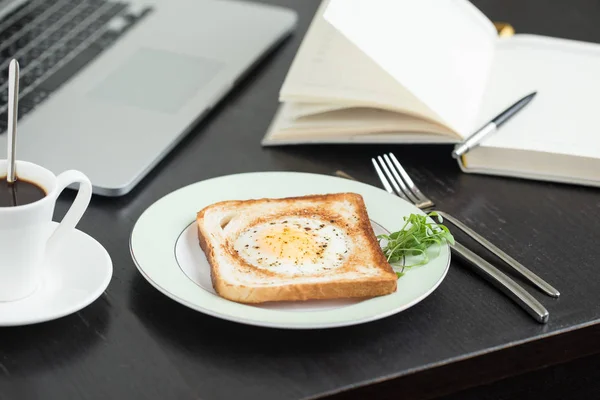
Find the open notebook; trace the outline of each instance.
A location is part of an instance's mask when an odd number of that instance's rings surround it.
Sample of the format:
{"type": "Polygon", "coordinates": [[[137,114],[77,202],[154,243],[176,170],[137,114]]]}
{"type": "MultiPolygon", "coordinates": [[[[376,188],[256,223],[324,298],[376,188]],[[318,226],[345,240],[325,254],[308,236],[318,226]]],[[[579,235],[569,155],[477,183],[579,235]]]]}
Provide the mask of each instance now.
{"type": "Polygon", "coordinates": [[[262,142],[264,146],[317,143],[458,143],[520,98],[534,91],[538,94],[531,103],[480,145],[462,157],[459,164],[464,171],[600,186],[600,124],[596,116],[600,103],[596,99],[600,89],[600,45],[584,42],[527,34],[500,37],[491,21],[467,0],[324,0],[317,12],[292,64],[280,91],[280,106],[262,142]]]}

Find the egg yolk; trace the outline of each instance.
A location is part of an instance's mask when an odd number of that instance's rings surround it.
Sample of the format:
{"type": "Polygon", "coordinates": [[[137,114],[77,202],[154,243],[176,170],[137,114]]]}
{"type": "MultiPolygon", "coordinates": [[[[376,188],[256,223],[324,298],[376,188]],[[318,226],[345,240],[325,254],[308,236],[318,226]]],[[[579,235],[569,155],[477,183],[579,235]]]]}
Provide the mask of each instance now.
{"type": "Polygon", "coordinates": [[[311,261],[314,262],[320,258],[325,248],[316,241],[314,236],[310,232],[293,227],[287,226],[282,227],[275,227],[267,231],[257,239],[257,243],[263,253],[269,254],[280,259],[286,259],[298,264],[311,261]]]}

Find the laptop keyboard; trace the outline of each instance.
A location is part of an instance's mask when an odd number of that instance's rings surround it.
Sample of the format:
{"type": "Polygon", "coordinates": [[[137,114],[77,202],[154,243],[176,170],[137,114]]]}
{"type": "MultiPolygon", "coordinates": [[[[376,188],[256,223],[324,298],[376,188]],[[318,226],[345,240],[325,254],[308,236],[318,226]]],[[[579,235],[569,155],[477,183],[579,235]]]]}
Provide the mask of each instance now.
{"type": "Polygon", "coordinates": [[[0,134],[5,133],[7,125],[8,79],[8,66],[11,59],[16,58],[20,67],[19,96],[19,120],[49,97],[58,88],[91,61],[118,40],[129,29],[144,18],[151,11],[150,7],[133,9],[127,2],[103,0],[32,0],[22,5],[0,20],[0,134]]]}

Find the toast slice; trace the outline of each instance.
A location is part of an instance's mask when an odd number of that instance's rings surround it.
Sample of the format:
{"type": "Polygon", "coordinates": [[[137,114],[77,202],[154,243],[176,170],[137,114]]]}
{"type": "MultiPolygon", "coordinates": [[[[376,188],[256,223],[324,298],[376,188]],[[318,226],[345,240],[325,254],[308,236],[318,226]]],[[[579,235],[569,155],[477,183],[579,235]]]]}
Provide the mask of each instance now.
{"type": "Polygon", "coordinates": [[[285,198],[219,202],[206,207],[197,213],[197,225],[200,245],[210,263],[212,284],[217,293],[224,298],[241,303],[258,303],[276,301],[301,301],[315,299],[330,299],[371,297],[389,294],[397,289],[397,277],[384,255],[372,228],[362,196],[354,193],[337,193],[332,194],[285,198]]]}

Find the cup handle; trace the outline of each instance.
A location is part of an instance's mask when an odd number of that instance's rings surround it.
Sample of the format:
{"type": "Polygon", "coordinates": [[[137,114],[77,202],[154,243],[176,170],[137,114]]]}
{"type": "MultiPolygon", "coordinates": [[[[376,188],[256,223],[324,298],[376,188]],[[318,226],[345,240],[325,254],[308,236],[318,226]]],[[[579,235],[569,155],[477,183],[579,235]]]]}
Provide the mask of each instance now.
{"type": "Polygon", "coordinates": [[[47,249],[51,250],[55,248],[57,244],[67,232],[75,228],[86,210],[90,202],[92,194],[92,186],[90,181],[86,175],[79,171],[73,170],[69,170],[62,173],[57,177],[56,192],[57,197],[66,187],[74,183],[80,184],[76,198],[62,220],[59,225],[50,236],[47,242],[47,249]]]}

